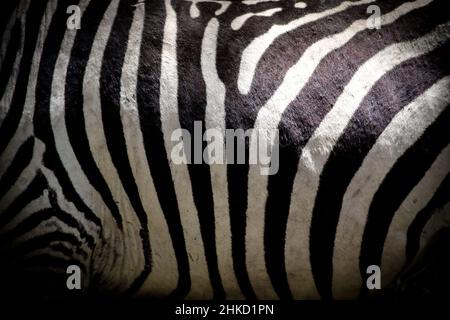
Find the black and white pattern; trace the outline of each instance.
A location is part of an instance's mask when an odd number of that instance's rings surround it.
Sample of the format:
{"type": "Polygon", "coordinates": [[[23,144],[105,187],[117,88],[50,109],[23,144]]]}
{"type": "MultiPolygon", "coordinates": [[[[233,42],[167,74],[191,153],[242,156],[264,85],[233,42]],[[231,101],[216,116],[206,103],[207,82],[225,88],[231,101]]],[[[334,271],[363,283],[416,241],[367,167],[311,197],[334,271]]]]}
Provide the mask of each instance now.
{"type": "Polygon", "coordinates": [[[381,266],[383,285],[388,285],[436,231],[449,225],[450,117],[450,15],[443,0],[384,1],[368,0],[339,1],[247,0],[238,1],[194,0],[54,0],[42,1],[22,0],[1,11],[0,30],[0,277],[4,290],[66,292],[66,267],[72,264],[81,266],[84,293],[123,293],[145,296],[165,296],[195,298],[354,298],[365,293],[366,268],[370,265],[381,266]],[[202,121],[203,129],[251,129],[268,138],[279,129],[279,172],[270,176],[261,175],[258,166],[245,164],[175,164],[169,155],[176,144],[169,137],[179,127],[194,133],[194,121],[202,121]],[[67,29],[68,7],[77,4],[82,11],[80,29],[67,29]],[[367,7],[376,4],[381,10],[380,29],[369,29],[367,7]]]}

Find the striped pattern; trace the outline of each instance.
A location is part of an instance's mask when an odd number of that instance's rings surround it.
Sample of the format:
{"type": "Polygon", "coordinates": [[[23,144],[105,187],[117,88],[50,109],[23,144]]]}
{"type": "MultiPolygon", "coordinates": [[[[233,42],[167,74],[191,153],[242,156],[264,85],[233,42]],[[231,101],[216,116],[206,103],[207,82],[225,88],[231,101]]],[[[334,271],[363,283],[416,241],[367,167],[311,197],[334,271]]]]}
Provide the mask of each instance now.
{"type": "Polygon", "coordinates": [[[450,151],[448,134],[450,94],[450,15],[442,9],[445,0],[379,1],[293,1],[107,0],[22,0],[1,12],[0,31],[0,279],[7,291],[54,294],[60,292],[68,294],[65,269],[72,263],[82,267],[84,293],[116,293],[194,298],[296,298],[309,299],[355,298],[364,292],[367,265],[380,265],[384,287],[410,262],[430,236],[450,223],[449,196],[450,151]],[[182,127],[194,135],[194,121],[202,121],[202,130],[251,129],[271,143],[275,132],[280,131],[279,172],[270,176],[261,175],[257,164],[175,164],[169,156],[177,142],[171,141],[173,131],[182,127]],[[81,6],[81,30],[67,30],[67,6],[81,6]],[[368,29],[366,8],[373,4],[381,6],[381,29],[368,29]]]}

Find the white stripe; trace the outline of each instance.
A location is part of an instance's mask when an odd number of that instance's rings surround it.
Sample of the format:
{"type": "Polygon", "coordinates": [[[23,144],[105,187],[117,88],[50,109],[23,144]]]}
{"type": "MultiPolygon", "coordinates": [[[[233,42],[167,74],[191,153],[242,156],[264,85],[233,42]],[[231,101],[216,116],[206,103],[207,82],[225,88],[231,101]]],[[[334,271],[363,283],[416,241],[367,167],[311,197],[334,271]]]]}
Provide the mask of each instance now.
{"type": "Polygon", "coordinates": [[[50,209],[51,207],[48,198],[48,190],[44,190],[41,196],[31,201],[15,215],[13,219],[7,223],[1,228],[0,233],[4,234],[16,228],[19,224],[27,219],[35,213],[41,211],[45,209],[50,209]]]}
{"type": "MultiPolygon", "coordinates": [[[[65,118],[65,89],[67,72],[70,56],[74,43],[76,31],[67,30],[57,59],[52,81],[52,87],[50,103],[50,113],[52,129],[54,134],[56,150],[74,188],[86,204],[100,219],[102,223],[102,236],[110,240],[107,247],[96,250],[97,267],[101,268],[108,275],[112,282],[118,279],[124,280],[115,287],[118,291],[126,289],[129,284],[134,280],[137,275],[129,271],[135,269],[123,270],[124,266],[117,261],[115,259],[109,250],[113,250],[119,255],[124,255],[124,261],[129,264],[138,265],[142,264],[141,251],[137,252],[132,250],[126,251],[122,234],[119,232],[110,212],[96,189],[91,186],[81,167],[71,146],[68,136],[65,118]]],[[[128,231],[127,242],[132,247],[133,241],[136,242],[139,237],[138,233],[131,235],[128,231]]],[[[85,1],[80,7],[82,14],[90,1],[85,1]]],[[[126,232],[128,224],[124,222],[124,229],[126,232]]]]}
{"type": "Polygon", "coordinates": [[[190,14],[191,18],[198,18],[200,15],[200,11],[198,8],[197,4],[200,3],[210,3],[219,4],[220,8],[215,11],[215,15],[218,16],[224,13],[230,6],[232,2],[231,1],[217,0],[186,0],[190,2],[191,2],[190,10],[190,14]]]}
{"type": "Polygon", "coordinates": [[[237,30],[241,29],[244,24],[251,18],[256,16],[269,17],[273,15],[278,12],[282,11],[282,8],[272,8],[274,9],[270,9],[263,11],[255,13],[247,13],[243,15],[236,17],[231,23],[231,27],[233,30],[237,30]]]}
{"type": "Polygon", "coordinates": [[[254,5],[267,2],[278,2],[281,0],[246,0],[242,1],[243,4],[248,5],[254,5]]]}
{"type": "MultiPolygon", "coordinates": [[[[46,39],[52,18],[56,9],[57,1],[49,1],[47,5],[45,13],[40,23],[39,32],[32,60],[27,86],[26,97],[24,103],[24,108],[16,132],[8,144],[0,158],[0,177],[4,174],[4,170],[10,165],[14,158],[18,149],[33,133],[33,121],[36,85],[41,58],[45,39],[46,39]]],[[[0,108],[5,111],[10,107],[15,89],[9,85],[14,86],[17,79],[17,73],[10,80],[4,96],[5,100],[0,101],[0,108]]],[[[22,47],[21,54],[16,57],[16,60],[22,59],[22,47]]],[[[23,45],[24,38],[22,38],[22,43],[23,45]]],[[[20,69],[20,68],[17,64],[17,68],[20,69]]]]}
{"type": "Polygon", "coordinates": [[[4,66],[3,65],[7,49],[10,43],[12,30],[16,22],[18,16],[22,15],[25,16],[26,14],[26,9],[29,5],[29,1],[22,1],[24,2],[20,2],[19,6],[15,7],[11,14],[11,15],[6,25],[2,35],[2,39],[0,45],[0,68],[1,70],[4,66]],[[24,5],[25,3],[26,7],[24,9],[24,5]]]}
{"type": "Polygon", "coordinates": [[[332,109],[324,118],[303,150],[295,179],[287,227],[287,237],[285,253],[288,275],[293,272],[298,272],[302,275],[296,279],[292,277],[288,278],[292,289],[298,295],[315,291],[315,285],[312,278],[309,262],[309,231],[312,212],[322,170],[335,144],[361,102],[371,89],[374,84],[385,74],[406,60],[422,55],[432,50],[442,42],[446,40],[449,36],[445,29],[448,25],[442,25],[426,36],[414,41],[391,45],[374,56],[361,66],[345,88],[332,109]],[[306,261],[300,267],[298,261],[306,261]]]}
{"type": "Polygon", "coordinates": [[[295,3],[294,7],[299,9],[303,9],[307,7],[307,4],[304,2],[300,1],[300,2],[295,3]]]}
{"type": "Polygon", "coordinates": [[[121,117],[130,165],[133,172],[143,206],[148,215],[148,224],[150,241],[152,252],[152,271],[141,287],[138,293],[152,292],[152,296],[167,296],[176,288],[178,280],[177,262],[175,256],[174,250],[167,223],[158,199],[146,156],[136,99],[137,78],[139,65],[142,36],[145,18],[145,6],[137,6],[134,14],[133,21],[129,34],[128,45],[122,70],[121,87],[121,117]]]}
{"type": "Polygon", "coordinates": [[[420,245],[420,250],[424,248],[429,242],[434,235],[440,230],[447,227],[450,227],[450,201],[441,208],[437,208],[431,217],[427,222],[423,229],[421,234],[420,245]]]}
{"type": "MultiPolygon", "coordinates": [[[[126,239],[124,245],[125,250],[134,250],[136,259],[132,265],[127,261],[125,262],[132,271],[139,272],[143,269],[144,263],[143,251],[141,237],[139,233],[140,227],[140,222],[128,197],[112,159],[108,149],[103,124],[100,91],[100,79],[104,54],[108,39],[112,36],[111,32],[118,10],[120,0],[112,0],[105,13],[96,33],[84,76],[83,83],[83,109],[87,135],[90,149],[95,162],[107,184],[116,203],[124,222],[124,238],[126,239]]],[[[122,271],[124,275],[128,271],[124,269],[122,271]]],[[[137,273],[134,278],[139,274],[137,273]]]]}
{"type": "MultiPolygon", "coordinates": [[[[211,164],[210,166],[215,218],[215,238],[218,261],[218,266],[225,292],[228,299],[234,299],[243,298],[241,291],[235,276],[233,264],[231,240],[231,232],[228,201],[228,186],[226,165],[222,164],[211,164]]],[[[219,28],[219,23],[217,19],[213,17],[208,24],[205,30],[202,43],[201,64],[202,73],[206,86],[206,96],[207,104],[205,112],[205,120],[206,134],[209,139],[217,139],[214,141],[221,145],[224,151],[225,145],[223,139],[225,135],[225,101],[226,89],[218,74],[216,65],[217,51],[217,40],[219,28]],[[208,129],[214,129],[221,132],[222,136],[209,137],[208,133],[208,129]]]]}
{"type": "Polygon", "coordinates": [[[37,170],[39,166],[42,161],[43,154],[45,150],[45,146],[42,144],[35,144],[33,150],[33,155],[31,161],[16,180],[14,184],[3,197],[0,198],[0,214],[6,210],[21,193],[25,191],[36,176],[37,170]]]}
{"type": "Polygon", "coordinates": [[[179,120],[178,105],[178,80],[177,57],[177,18],[176,13],[172,7],[169,0],[165,0],[166,10],[167,14],[164,29],[164,34],[161,57],[160,102],[160,108],[162,128],[166,152],[168,158],[175,189],[176,196],[178,201],[187,251],[191,258],[189,261],[192,286],[188,297],[203,298],[212,298],[212,290],[205,256],[203,243],[201,235],[197,209],[194,204],[190,178],[186,165],[177,165],[172,162],[170,158],[171,150],[175,147],[176,143],[171,141],[171,136],[174,130],[181,128],[179,120]]]}
{"type": "Polygon", "coordinates": [[[285,25],[274,25],[264,34],[256,38],[247,46],[243,52],[239,70],[238,85],[239,91],[243,94],[248,94],[253,80],[257,65],[265,52],[278,37],[304,25],[343,11],[353,6],[370,3],[377,0],[362,0],[353,2],[348,1],[342,2],[339,6],[326,10],[322,12],[309,14],[292,21],[285,25]]]}
{"type": "MultiPolygon", "coordinates": [[[[450,101],[450,76],[437,83],[399,112],[381,134],[367,155],[358,171],[354,176],[345,193],[337,227],[335,240],[333,290],[336,298],[345,298],[357,295],[361,286],[361,279],[359,271],[359,258],[362,239],[370,205],[376,192],[383,180],[397,160],[403,153],[418,140],[428,126],[432,124],[439,115],[443,111],[450,101]],[[346,288],[344,295],[342,288],[346,288]]],[[[395,55],[402,55],[406,52],[413,52],[418,50],[429,50],[428,43],[432,46],[432,39],[428,36],[425,41],[418,40],[415,46],[407,45],[399,48],[393,52],[391,59],[395,60],[395,55]]]]}
{"type": "Polygon", "coordinates": [[[404,264],[406,259],[407,230],[414,220],[419,212],[427,205],[432,198],[442,182],[450,171],[449,162],[450,164],[450,144],[444,148],[420,181],[413,189],[402,203],[395,213],[386,238],[384,242],[383,254],[381,267],[382,275],[382,288],[392,282],[394,276],[398,273],[404,264]]]}
{"type": "MultiPolygon", "coordinates": [[[[289,281],[300,284],[291,287],[294,294],[304,298],[317,298],[317,292],[311,276],[309,264],[308,228],[316,186],[318,181],[305,183],[309,179],[308,174],[315,174],[321,171],[321,160],[326,161],[329,150],[323,152],[324,159],[308,160],[310,147],[317,148],[314,141],[328,133],[329,124],[325,121],[321,126],[326,126],[325,131],[320,128],[304,150],[300,164],[306,161],[308,170],[300,169],[300,178],[298,171],[294,186],[287,232],[287,238],[285,250],[286,258],[286,265],[289,281]],[[298,208],[304,208],[304,213],[298,213],[298,208]],[[302,241],[292,241],[300,237],[302,241]]],[[[345,44],[357,33],[366,28],[366,20],[362,19],[355,22],[343,32],[323,39],[308,48],[300,59],[288,72],[282,83],[275,93],[260,110],[254,125],[255,133],[261,139],[272,142],[283,112],[301,90],[322,60],[327,54],[345,44]]],[[[254,285],[258,284],[270,297],[274,294],[268,276],[264,275],[265,271],[264,256],[264,223],[265,201],[267,197],[267,177],[260,175],[258,166],[251,166],[249,172],[246,244],[248,266],[254,264],[260,266],[249,271],[249,277],[254,285]]],[[[391,23],[401,16],[432,1],[430,0],[420,0],[403,5],[382,17],[383,24],[391,23]]],[[[341,99],[351,100],[353,96],[342,95],[341,99]]],[[[326,150],[327,147],[321,139],[320,149],[326,150]]],[[[330,130],[336,134],[340,134],[335,127],[330,130]]],[[[332,142],[332,137],[327,137],[326,141],[332,142]]],[[[358,77],[365,80],[360,72],[358,77]]],[[[252,135],[252,145],[255,140],[252,135]]],[[[357,99],[350,102],[354,103],[357,99]]]]}

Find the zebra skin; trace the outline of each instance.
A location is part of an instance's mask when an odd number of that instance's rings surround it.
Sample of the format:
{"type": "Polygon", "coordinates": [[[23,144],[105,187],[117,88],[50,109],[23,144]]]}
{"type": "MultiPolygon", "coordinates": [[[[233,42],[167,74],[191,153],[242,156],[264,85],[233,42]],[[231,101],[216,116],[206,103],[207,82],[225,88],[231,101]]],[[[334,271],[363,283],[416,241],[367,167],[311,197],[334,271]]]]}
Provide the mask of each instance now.
{"type": "Polygon", "coordinates": [[[0,22],[0,291],[10,295],[105,294],[153,297],[253,299],[351,299],[367,295],[367,267],[380,266],[383,288],[393,281],[438,231],[449,225],[450,147],[448,130],[450,123],[450,15],[443,0],[384,1],[202,0],[54,0],[40,1],[22,0],[5,5],[0,22]],[[200,121],[203,129],[253,129],[264,137],[279,132],[279,168],[274,175],[261,175],[257,164],[175,164],[170,154],[177,144],[170,135],[181,127],[194,135],[195,121],[200,121]],[[66,288],[67,268],[74,264],[81,269],[81,291],[66,288]],[[379,7],[378,25],[369,25],[371,5],[379,7]],[[70,28],[79,12],[79,27],[70,28]]]}

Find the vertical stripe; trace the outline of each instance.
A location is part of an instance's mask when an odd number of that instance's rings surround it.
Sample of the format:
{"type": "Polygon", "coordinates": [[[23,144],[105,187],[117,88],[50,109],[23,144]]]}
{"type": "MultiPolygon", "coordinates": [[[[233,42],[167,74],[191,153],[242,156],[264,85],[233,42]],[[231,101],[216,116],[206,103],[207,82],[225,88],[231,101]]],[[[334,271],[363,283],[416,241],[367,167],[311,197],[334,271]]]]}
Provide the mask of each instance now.
{"type": "MultiPolygon", "coordinates": [[[[177,165],[170,161],[169,163],[174,183],[176,195],[179,205],[181,218],[187,249],[191,258],[190,263],[190,271],[192,286],[189,296],[200,298],[206,298],[211,297],[211,286],[209,278],[209,273],[207,268],[203,242],[200,236],[200,227],[197,212],[194,203],[189,174],[186,165],[177,165]]],[[[169,155],[175,145],[171,140],[171,136],[174,130],[181,128],[178,112],[178,81],[177,58],[177,16],[175,11],[172,7],[169,0],[165,0],[166,10],[166,20],[164,28],[164,34],[161,57],[160,104],[161,120],[166,152],[169,155]]]]}
{"type": "MultiPolygon", "coordinates": [[[[205,111],[205,124],[206,130],[205,135],[209,141],[214,141],[214,145],[220,145],[224,155],[225,149],[225,142],[223,138],[225,135],[225,99],[226,89],[224,84],[220,78],[217,71],[217,44],[219,28],[219,23],[217,19],[213,17],[209,22],[204,32],[204,37],[202,42],[201,65],[202,72],[206,87],[206,95],[207,105],[205,111]],[[208,134],[208,129],[213,129],[222,134],[222,136],[213,136],[208,134]]],[[[211,183],[213,191],[215,220],[215,239],[217,251],[219,269],[227,299],[243,298],[238,285],[234,272],[231,242],[232,242],[228,202],[228,189],[226,164],[215,163],[210,165],[211,175],[211,183]]]]}
{"type": "Polygon", "coordinates": [[[150,240],[152,251],[152,271],[139,292],[152,292],[152,296],[167,296],[177,287],[178,275],[177,264],[172,241],[170,237],[169,229],[160,205],[145,154],[142,133],[139,129],[141,125],[138,113],[136,97],[137,78],[145,14],[145,6],[137,4],[133,17],[133,21],[129,33],[127,49],[123,64],[120,89],[120,112],[128,156],[144,208],[148,215],[148,224],[150,240]]]}

